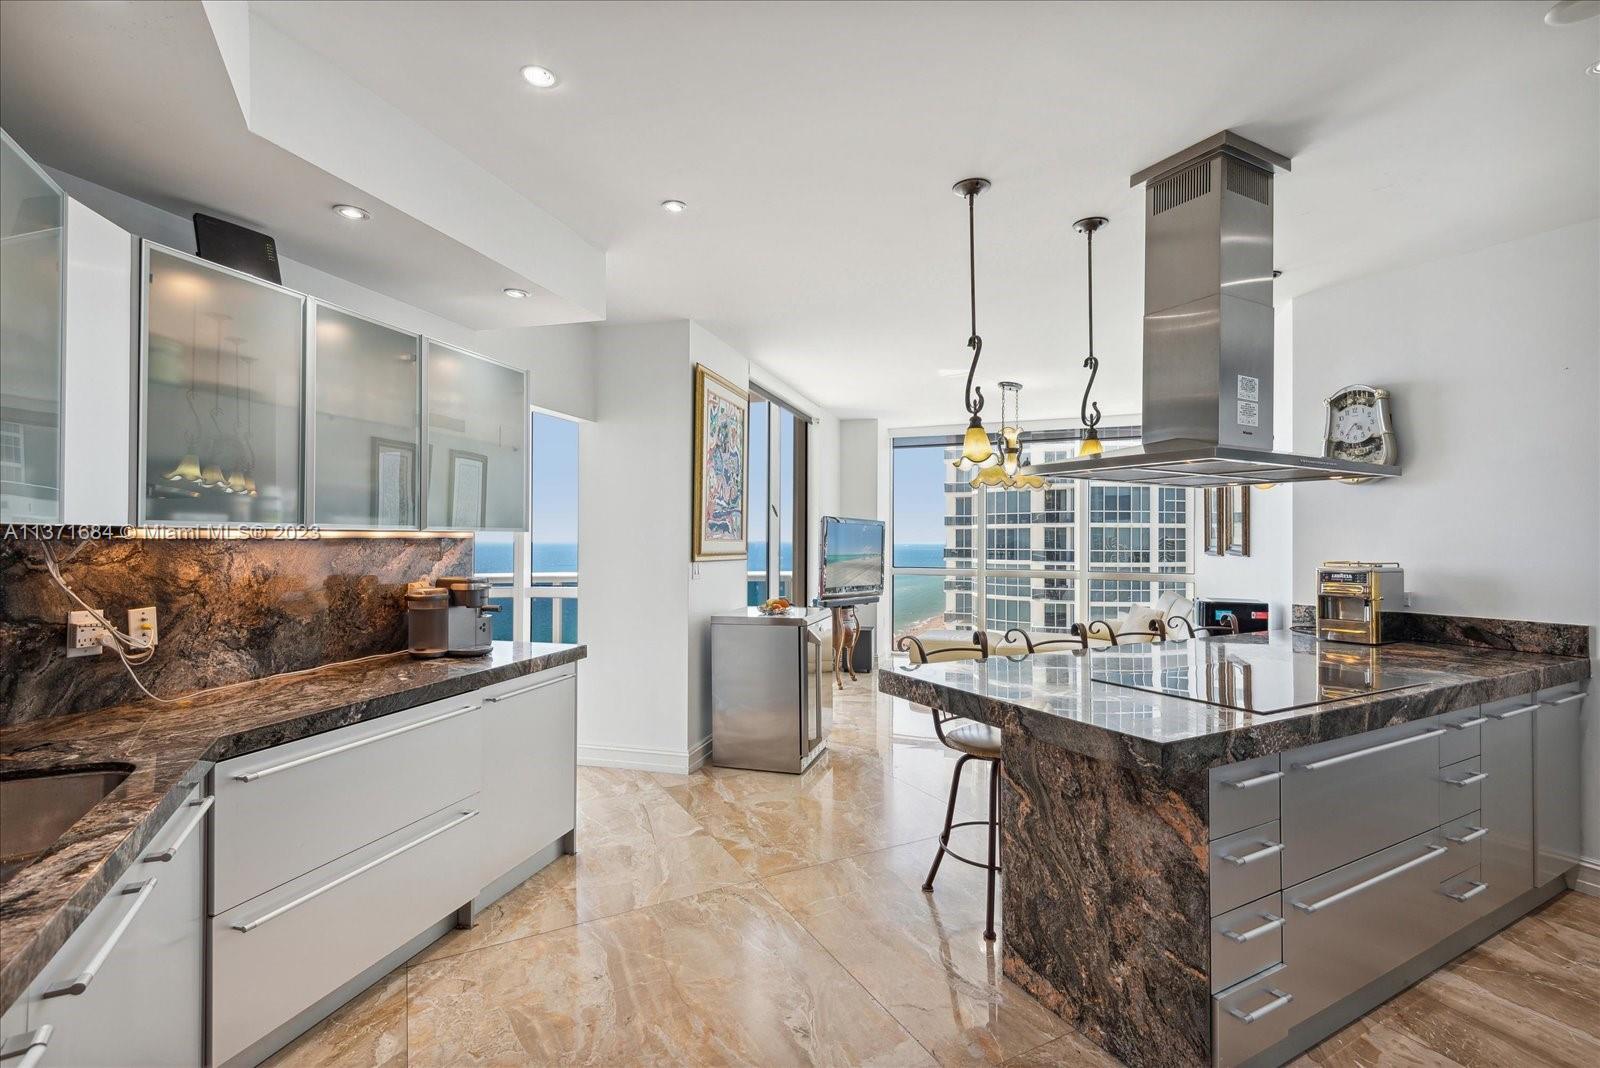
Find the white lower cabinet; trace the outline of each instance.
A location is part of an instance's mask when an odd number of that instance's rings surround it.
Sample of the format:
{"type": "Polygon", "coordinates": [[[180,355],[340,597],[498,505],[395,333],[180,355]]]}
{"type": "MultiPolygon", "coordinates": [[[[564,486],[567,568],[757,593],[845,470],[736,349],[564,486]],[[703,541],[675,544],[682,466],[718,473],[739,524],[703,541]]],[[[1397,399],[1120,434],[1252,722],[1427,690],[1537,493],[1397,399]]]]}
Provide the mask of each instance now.
{"type": "Polygon", "coordinates": [[[484,692],[482,801],[483,821],[482,885],[486,887],[574,828],[576,780],[576,669],[560,668],[484,692]]]}
{"type": "Polygon", "coordinates": [[[23,996],[29,1030],[50,1029],[38,1068],[134,1068],[141,1065],[168,1068],[201,1064],[203,1056],[205,835],[202,828],[210,803],[197,786],[113,889],[86,918],[23,996]]]}

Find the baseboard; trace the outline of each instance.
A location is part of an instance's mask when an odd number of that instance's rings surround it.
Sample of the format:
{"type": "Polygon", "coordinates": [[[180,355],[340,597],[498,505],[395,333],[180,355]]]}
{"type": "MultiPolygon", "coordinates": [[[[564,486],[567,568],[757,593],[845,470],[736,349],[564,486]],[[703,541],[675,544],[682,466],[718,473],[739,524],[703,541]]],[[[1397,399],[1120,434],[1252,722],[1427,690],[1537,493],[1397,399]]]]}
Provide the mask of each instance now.
{"type": "Polygon", "coordinates": [[[689,757],[689,771],[694,771],[708,763],[711,759],[712,745],[711,735],[706,735],[691,751],[689,757]]]}
{"type": "Polygon", "coordinates": [[[608,767],[676,774],[687,774],[704,764],[710,747],[708,739],[688,752],[663,749],[614,745],[595,745],[579,744],[577,748],[577,764],[587,766],[608,767]]]}
{"type": "Polygon", "coordinates": [[[1569,884],[1572,889],[1589,896],[1600,897],[1600,861],[1590,858],[1583,858],[1569,878],[1569,884]]]}

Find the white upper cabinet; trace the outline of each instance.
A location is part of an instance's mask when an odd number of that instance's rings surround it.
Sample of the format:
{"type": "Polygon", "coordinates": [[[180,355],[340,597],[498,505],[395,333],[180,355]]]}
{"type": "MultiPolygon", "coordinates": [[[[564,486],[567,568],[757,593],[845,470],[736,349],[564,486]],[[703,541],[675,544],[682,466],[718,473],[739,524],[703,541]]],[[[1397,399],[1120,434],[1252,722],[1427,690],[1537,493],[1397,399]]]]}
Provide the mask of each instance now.
{"type": "Polygon", "coordinates": [[[431,530],[527,530],[530,413],[524,372],[425,338],[425,452],[427,456],[425,522],[431,530]]]}

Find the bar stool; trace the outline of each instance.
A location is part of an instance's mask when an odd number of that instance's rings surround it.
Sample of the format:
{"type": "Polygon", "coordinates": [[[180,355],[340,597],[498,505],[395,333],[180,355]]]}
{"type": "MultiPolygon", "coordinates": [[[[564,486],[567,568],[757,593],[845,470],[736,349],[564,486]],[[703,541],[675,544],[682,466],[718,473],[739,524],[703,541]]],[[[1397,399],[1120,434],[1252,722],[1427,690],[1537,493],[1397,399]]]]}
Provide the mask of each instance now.
{"type": "MultiPolygon", "coordinates": [[[[940,865],[945,855],[987,871],[987,900],[984,939],[995,941],[994,914],[996,876],[1001,872],[998,856],[999,804],[999,784],[1002,765],[1001,733],[998,728],[951,714],[936,708],[932,710],[935,732],[941,744],[961,754],[954,767],[945,820],[937,851],[922,888],[924,892],[932,893],[940,865]],[[988,762],[990,772],[988,819],[958,821],[954,819],[962,772],[967,762],[974,759],[988,762]],[[949,847],[950,834],[956,827],[988,826],[988,847],[987,862],[978,861],[962,855],[949,847]]],[[[914,636],[903,636],[896,647],[909,654],[913,663],[919,664],[945,660],[986,660],[990,652],[990,640],[987,632],[976,630],[971,647],[951,647],[929,650],[914,636]]]]}

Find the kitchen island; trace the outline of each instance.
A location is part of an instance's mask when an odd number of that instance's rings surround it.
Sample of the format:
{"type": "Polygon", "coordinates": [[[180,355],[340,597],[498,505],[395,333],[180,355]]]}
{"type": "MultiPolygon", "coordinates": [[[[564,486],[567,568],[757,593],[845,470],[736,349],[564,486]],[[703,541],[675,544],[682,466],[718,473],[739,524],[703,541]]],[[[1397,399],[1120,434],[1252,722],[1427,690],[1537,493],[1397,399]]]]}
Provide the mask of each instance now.
{"type": "Polygon", "coordinates": [[[1370,647],[1319,643],[1309,636],[1279,632],[1184,643],[915,665],[898,658],[878,673],[881,691],[1003,729],[1004,972],[1113,1055],[1134,1065],[1281,1063],[1561,890],[1578,859],[1578,746],[1588,658],[1417,643],[1370,647]]]}

